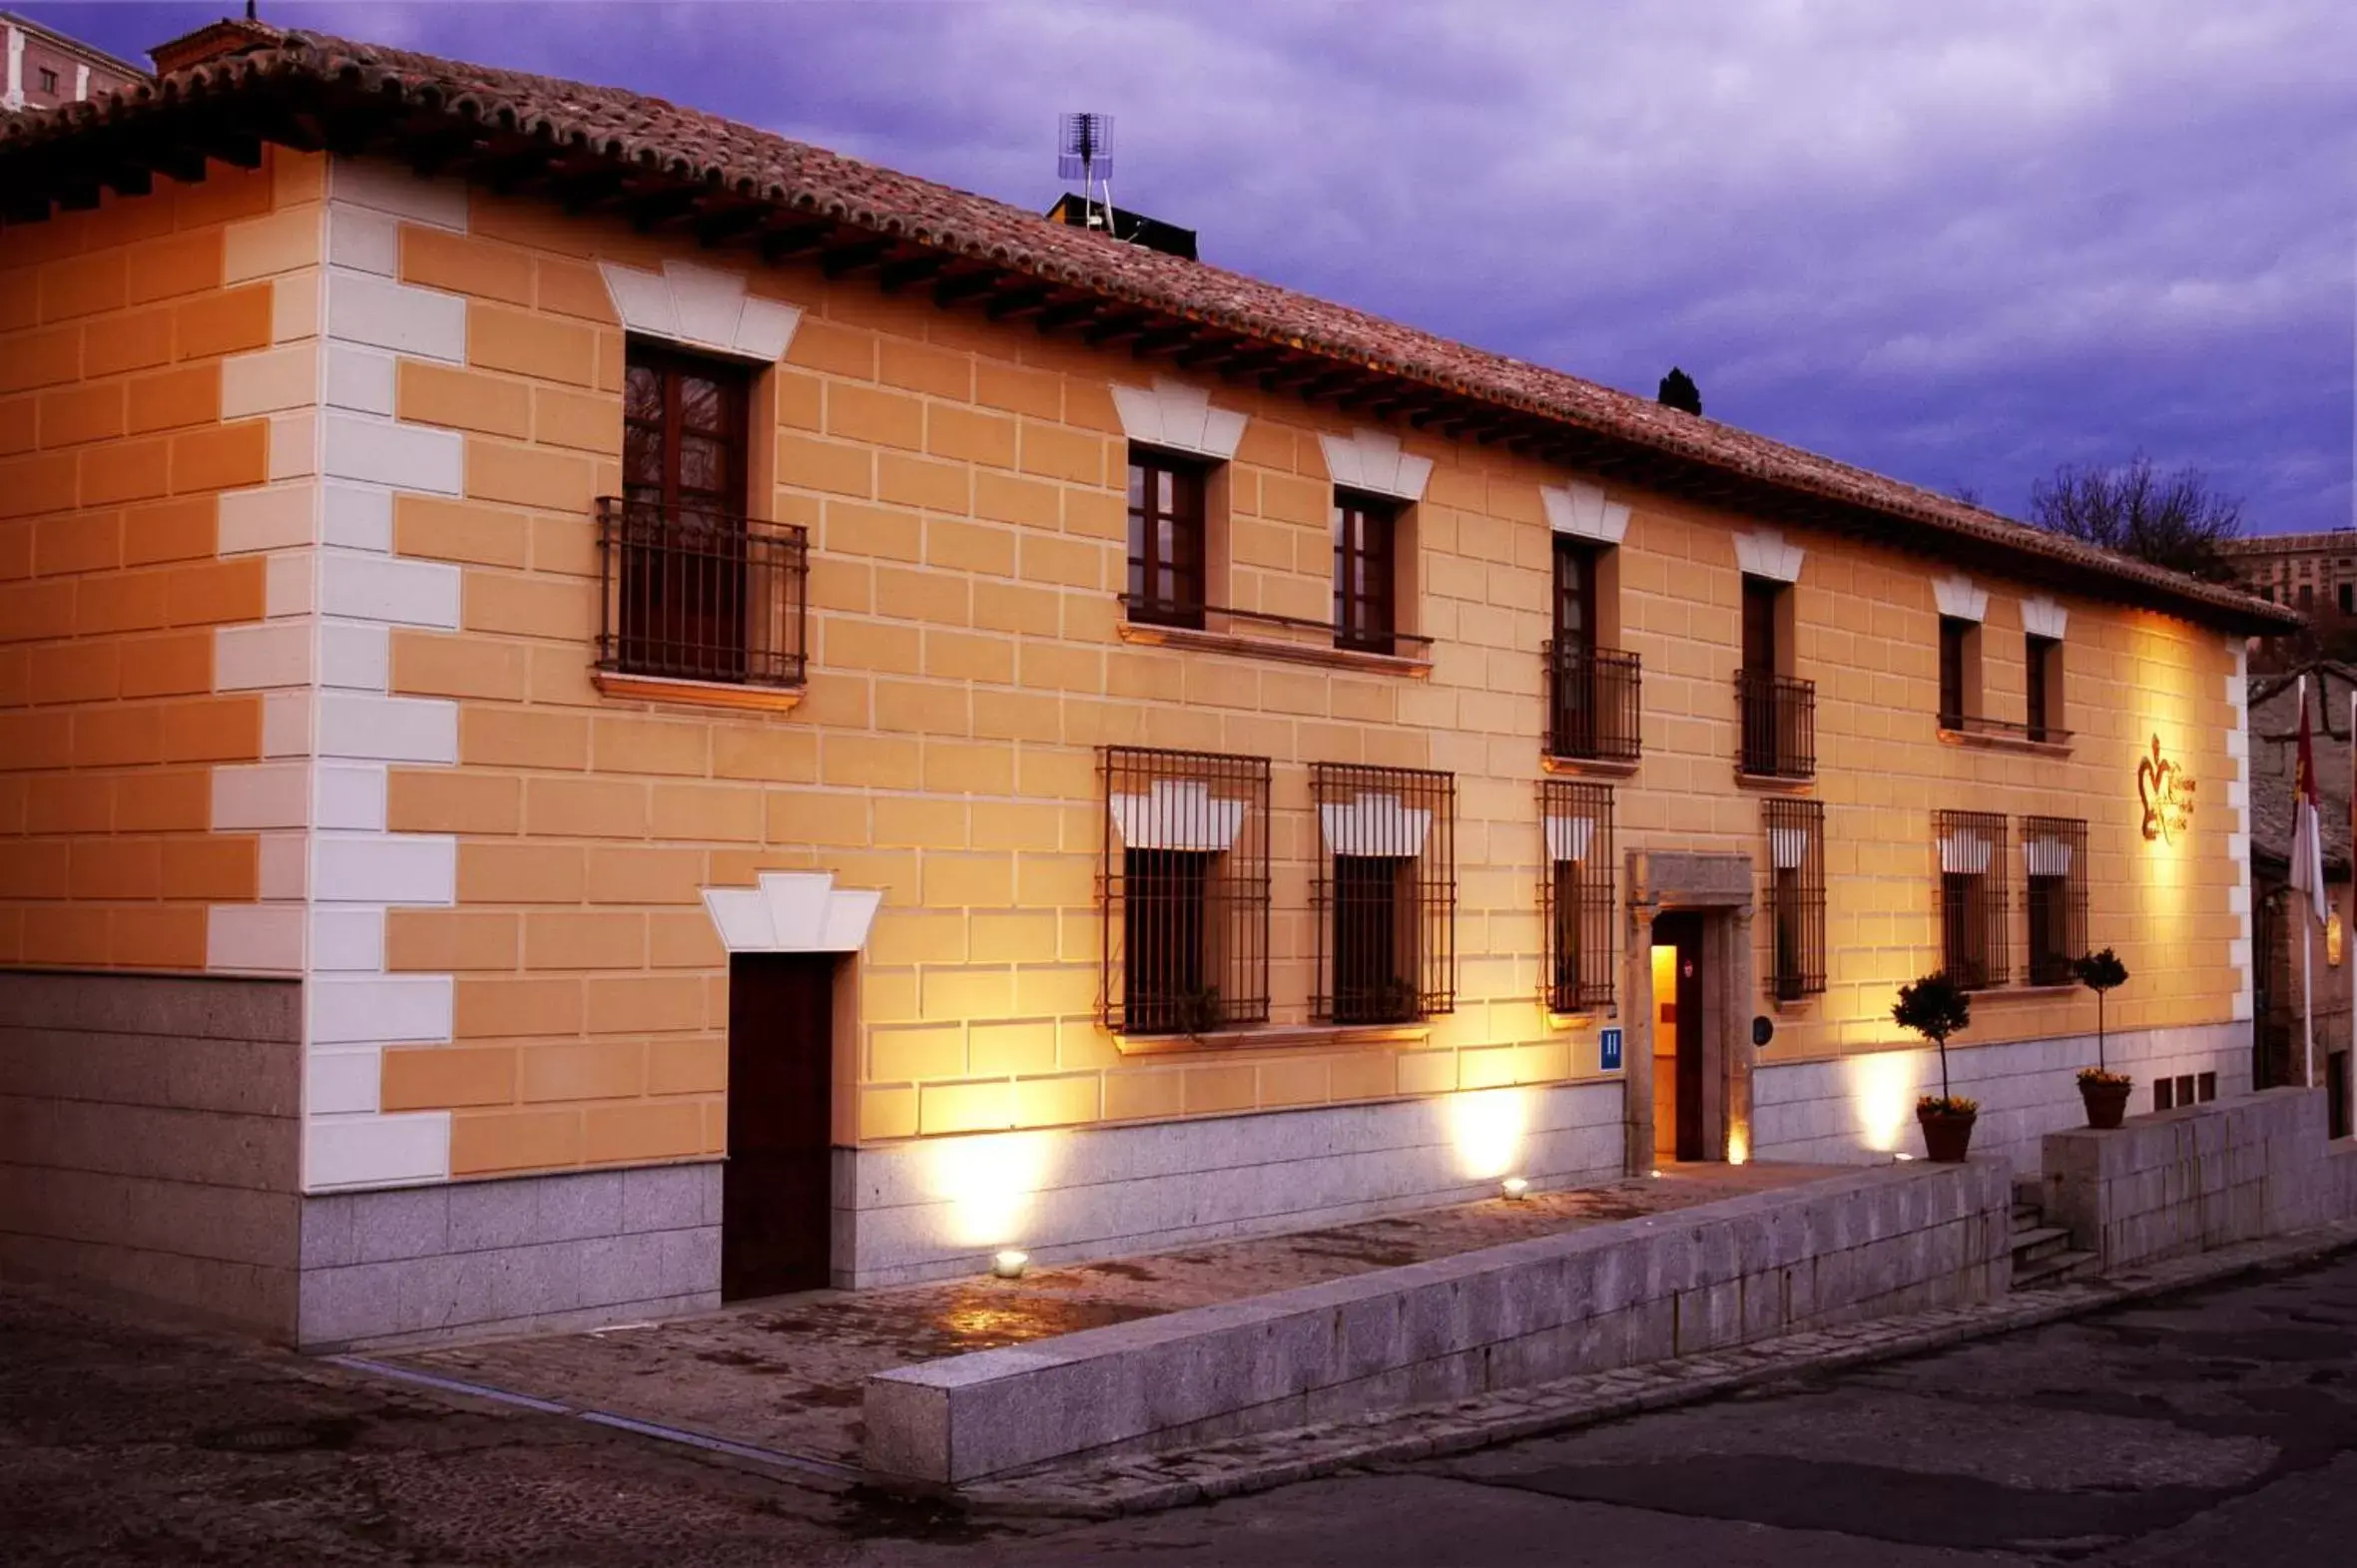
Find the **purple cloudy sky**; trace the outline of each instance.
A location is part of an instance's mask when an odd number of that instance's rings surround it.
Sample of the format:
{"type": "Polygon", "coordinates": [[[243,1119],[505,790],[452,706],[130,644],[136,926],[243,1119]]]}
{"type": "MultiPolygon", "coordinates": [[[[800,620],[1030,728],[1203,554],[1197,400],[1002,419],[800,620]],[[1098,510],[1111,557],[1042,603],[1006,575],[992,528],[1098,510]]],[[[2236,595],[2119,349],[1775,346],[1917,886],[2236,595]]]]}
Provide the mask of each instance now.
{"type": "MultiPolygon", "coordinates": [[[[1119,202],[1201,231],[1206,260],[1646,394],[1673,360],[1696,376],[1711,415],[1940,490],[1972,485],[1991,507],[2020,514],[2032,479],[2066,461],[2195,463],[2245,502],[2254,532],[2350,525],[2357,425],[2357,10],[2338,0],[2144,0],[1897,6],[1881,0],[1683,5],[1183,3],[422,4],[263,4],[266,19],[658,94],[1035,209],[1054,198],[1053,114],[1088,107],[1116,112],[1119,202]]],[[[234,8],[212,4],[22,4],[28,13],[127,56],[234,8]]]]}

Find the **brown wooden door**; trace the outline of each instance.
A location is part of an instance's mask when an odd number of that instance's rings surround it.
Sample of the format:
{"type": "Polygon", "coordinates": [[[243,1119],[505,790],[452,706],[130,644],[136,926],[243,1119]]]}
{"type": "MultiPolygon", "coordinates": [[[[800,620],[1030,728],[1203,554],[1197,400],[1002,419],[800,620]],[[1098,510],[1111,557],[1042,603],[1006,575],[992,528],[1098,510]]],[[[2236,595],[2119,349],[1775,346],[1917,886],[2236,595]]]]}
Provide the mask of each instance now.
{"type": "Polygon", "coordinates": [[[1696,913],[1678,913],[1659,916],[1654,925],[1654,943],[1677,948],[1675,1157],[1682,1162],[1714,1158],[1706,1147],[1704,1104],[1706,1054],[1704,1032],[1708,1025],[1703,1003],[1702,918],[1696,913]]]}
{"type": "Polygon", "coordinates": [[[738,954],[731,961],[728,1049],[728,1158],[723,1177],[722,1296],[728,1300],[827,1287],[830,1283],[834,956],[829,954],[738,954]]]}

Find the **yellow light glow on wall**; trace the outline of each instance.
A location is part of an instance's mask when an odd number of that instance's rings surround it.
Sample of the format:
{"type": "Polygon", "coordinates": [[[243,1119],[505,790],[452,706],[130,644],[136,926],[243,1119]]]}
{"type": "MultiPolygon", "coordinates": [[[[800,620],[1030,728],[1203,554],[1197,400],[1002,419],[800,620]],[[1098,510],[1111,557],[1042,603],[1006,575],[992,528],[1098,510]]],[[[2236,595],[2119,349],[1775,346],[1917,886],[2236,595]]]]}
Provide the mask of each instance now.
{"type": "Polygon", "coordinates": [[[1056,1135],[1048,1132],[1015,1132],[943,1140],[928,1149],[931,1195],[948,1203],[947,1231],[953,1244],[965,1247],[996,1247],[1019,1239],[1034,1196],[1050,1176],[1056,1135]]]}
{"type": "Polygon", "coordinates": [[[1450,1136],[1461,1175],[1470,1180],[1493,1180],[1519,1168],[1530,1111],[1528,1092],[1514,1087],[1458,1093],[1446,1102],[1450,1136]]]}
{"type": "Polygon", "coordinates": [[[2344,927],[2339,909],[2332,909],[2329,914],[2325,934],[2325,948],[2328,964],[2336,968],[2343,962],[2344,948],[2344,927]]]}
{"type": "Polygon", "coordinates": [[[1732,1129],[1728,1136],[1727,1161],[1730,1165],[1739,1166],[1746,1164],[1749,1158],[1748,1135],[1743,1129],[1732,1129]]]}
{"type": "Polygon", "coordinates": [[[1863,1139],[1868,1148],[1884,1153],[1896,1152],[1913,1118],[1921,1068],[1918,1052],[1903,1049],[1849,1057],[1842,1063],[1863,1139]]]}

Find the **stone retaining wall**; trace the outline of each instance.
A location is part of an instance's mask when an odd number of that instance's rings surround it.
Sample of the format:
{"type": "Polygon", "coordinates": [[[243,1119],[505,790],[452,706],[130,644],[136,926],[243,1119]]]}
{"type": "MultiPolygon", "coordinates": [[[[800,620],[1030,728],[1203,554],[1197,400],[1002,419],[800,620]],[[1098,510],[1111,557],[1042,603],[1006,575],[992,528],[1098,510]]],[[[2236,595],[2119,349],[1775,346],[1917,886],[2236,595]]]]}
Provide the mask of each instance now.
{"type": "Polygon", "coordinates": [[[2326,1099],[2323,1090],[2284,1088],[2130,1118],[2118,1130],[2051,1132],[2044,1140],[2045,1217],[2071,1230],[2075,1245],[2095,1253],[2105,1271],[2283,1234],[2347,1216],[2343,1194],[2357,1174],[2357,1161],[2326,1142],[2326,1099]]]}
{"type": "Polygon", "coordinates": [[[868,1380],[866,1464],[879,1473],[952,1484],[1082,1452],[1168,1446],[1418,1404],[1718,1348],[1850,1318],[1987,1300],[2007,1289],[2011,1169],[2001,1160],[1956,1166],[1896,1165],[1631,1222],[1601,1226],[1027,1344],[897,1368],[868,1380]]]}

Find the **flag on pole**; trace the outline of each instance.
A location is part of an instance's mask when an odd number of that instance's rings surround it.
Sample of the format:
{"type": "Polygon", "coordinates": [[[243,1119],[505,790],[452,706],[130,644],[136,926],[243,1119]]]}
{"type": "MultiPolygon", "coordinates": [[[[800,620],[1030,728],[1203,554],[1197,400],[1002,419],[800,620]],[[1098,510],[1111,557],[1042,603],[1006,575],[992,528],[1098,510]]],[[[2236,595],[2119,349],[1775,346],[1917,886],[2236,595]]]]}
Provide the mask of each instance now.
{"type": "Polygon", "coordinates": [[[2295,772],[2294,832],[2291,851],[2290,887],[2308,896],[2308,908],[2316,924],[2323,925],[2328,917],[2327,889],[2324,878],[2319,797],[2309,715],[2305,700],[2305,676],[2297,683],[2300,709],[2295,772]]]}

